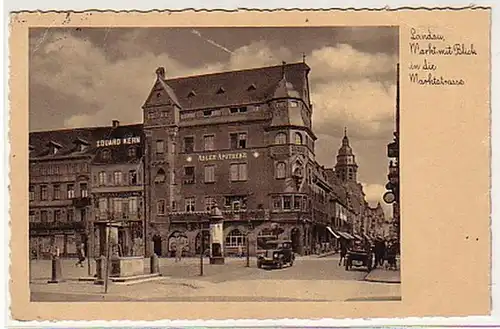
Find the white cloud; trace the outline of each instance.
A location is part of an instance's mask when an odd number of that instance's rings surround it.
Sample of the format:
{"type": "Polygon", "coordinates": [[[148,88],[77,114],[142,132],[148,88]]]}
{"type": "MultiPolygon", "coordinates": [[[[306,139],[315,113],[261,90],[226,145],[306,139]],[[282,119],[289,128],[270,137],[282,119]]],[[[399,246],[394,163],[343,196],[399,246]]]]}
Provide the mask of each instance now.
{"type": "Polygon", "coordinates": [[[384,186],[380,184],[363,184],[363,190],[365,194],[366,200],[372,207],[376,206],[378,202],[380,202],[386,216],[386,218],[392,217],[392,206],[387,204],[383,202],[382,197],[386,190],[384,186]]]}
{"type": "MultiPolygon", "coordinates": [[[[167,76],[174,77],[279,64],[283,60],[288,61],[292,59],[292,55],[288,49],[281,47],[271,47],[261,40],[234,50],[227,62],[206,63],[203,67],[186,67],[165,53],[156,55],[146,50],[141,45],[142,40],[139,31],[123,35],[112,47],[115,53],[121,54],[119,61],[110,61],[102,49],[96,47],[89,41],[68,34],[58,33],[49,36],[42,47],[35,53],[32,62],[35,82],[49,87],[57,92],[77,97],[88,104],[88,114],[77,114],[66,120],[66,124],[71,127],[86,125],[107,124],[114,118],[119,118],[125,122],[141,121],[141,107],[153,82],[155,69],[159,66],[166,66],[167,76]]],[[[327,127],[338,125],[347,125],[368,135],[375,135],[383,130],[383,122],[391,119],[394,107],[394,88],[385,89],[384,84],[369,78],[377,75],[389,72],[393,66],[394,59],[388,55],[362,53],[347,45],[314,50],[308,57],[308,64],[312,67],[311,79],[319,79],[324,82],[313,85],[312,98],[315,109],[313,121],[320,131],[326,131],[327,127]]]]}

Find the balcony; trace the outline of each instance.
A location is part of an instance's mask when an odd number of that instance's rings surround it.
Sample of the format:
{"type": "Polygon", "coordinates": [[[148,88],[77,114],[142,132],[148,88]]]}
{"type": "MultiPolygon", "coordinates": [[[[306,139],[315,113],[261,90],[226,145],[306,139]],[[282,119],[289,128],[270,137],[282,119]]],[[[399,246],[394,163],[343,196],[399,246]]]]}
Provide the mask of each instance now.
{"type": "Polygon", "coordinates": [[[83,208],[91,205],[91,198],[87,196],[83,197],[77,197],[72,199],[72,203],[75,208],[83,208]]]}
{"type": "Polygon", "coordinates": [[[75,222],[73,221],[69,222],[56,221],[52,222],[30,222],[29,225],[29,229],[32,230],[80,230],[85,229],[85,222],[81,221],[75,222]]]}

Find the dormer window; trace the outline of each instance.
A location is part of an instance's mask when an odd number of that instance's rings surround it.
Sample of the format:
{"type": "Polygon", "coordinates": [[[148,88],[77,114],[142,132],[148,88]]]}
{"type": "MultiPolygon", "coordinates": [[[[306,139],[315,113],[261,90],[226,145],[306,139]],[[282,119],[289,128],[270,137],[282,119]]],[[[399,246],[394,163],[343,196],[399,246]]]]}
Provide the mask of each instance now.
{"type": "Polygon", "coordinates": [[[194,90],[191,90],[188,95],[188,99],[189,98],[196,96],[196,94],[194,90]]]}
{"type": "Polygon", "coordinates": [[[203,114],[205,117],[212,116],[213,112],[212,110],[205,110],[204,109],[203,114]]]}
{"type": "Polygon", "coordinates": [[[111,157],[111,152],[108,150],[104,150],[101,152],[101,156],[103,160],[109,160],[111,157]]]}
{"type": "Polygon", "coordinates": [[[57,154],[60,149],[62,148],[62,145],[53,141],[50,141],[49,144],[50,154],[53,155],[57,154]]]}
{"type": "Polygon", "coordinates": [[[73,143],[76,144],[76,151],[79,152],[83,152],[87,150],[90,144],[89,142],[85,140],[80,138],[76,138],[73,143]]]}
{"type": "Polygon", "coordinates": [[[251,84],[247,89],[248,91],[252,91],[256,90],[256,88],[255,84],[251,84]]]}
{"type": "Polygon", "coordinates": [[[221,94],[225,93],[225,89],[222,87],[220,87],[217,92],[217,94],[221,94]]]}

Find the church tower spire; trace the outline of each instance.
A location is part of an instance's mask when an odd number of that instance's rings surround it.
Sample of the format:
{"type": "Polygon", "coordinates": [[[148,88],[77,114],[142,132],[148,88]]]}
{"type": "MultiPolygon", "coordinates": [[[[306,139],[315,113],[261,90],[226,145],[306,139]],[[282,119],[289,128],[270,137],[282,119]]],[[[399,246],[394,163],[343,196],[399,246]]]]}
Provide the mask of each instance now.
{"type": "Polygon", "coordinates": [[[356,163],[355,156],[350,145],[349,139],[347,135],[347,126],[344,129],[344,135],[342,141],[342,143],[337,155],[337,161],[335,167],[335,171],[338,178],[342,181],[357,182],[357,172],[358,166],[356,163]]]}

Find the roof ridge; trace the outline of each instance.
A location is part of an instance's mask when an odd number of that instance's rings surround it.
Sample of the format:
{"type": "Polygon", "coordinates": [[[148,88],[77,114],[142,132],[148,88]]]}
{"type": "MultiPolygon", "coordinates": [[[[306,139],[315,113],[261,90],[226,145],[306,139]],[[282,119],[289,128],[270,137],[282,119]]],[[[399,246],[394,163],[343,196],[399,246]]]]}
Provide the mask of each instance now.
{"type": "MultiPolygon", "coordinates": [[[[266,66],[251,68],[232,70],[219,71],[211,73],[200,74],[194,75],[181,76],[167,79],[165,79],[166,82],[173,81],[195,78],[203,77],[220,75],[230,73],[237,73],[249,71],[264,70],[281,67],[284,65],[282,64],[277,65],[267,66],[266,66]]],[[[289,63],[285,64],[286,68],[288,66],[294,66],[303,65],[308,67],[309,66],[305,63],[301,62],[296,62],[292,63],[289,63]]]]}
{"type": "Polygon", "coordinates": [[[70,128],[51,129],[43,130],[31,130],[30,129],[29,134],[36,133],[47,133],[58,132],[62,132],[69,131],[67,132],[84,131],[88,131],[96,129],[103,129],[107,128],[114,129],[124,127],[141,126],[145,125],[142,122],[140,123],[126,124],[118,126],[119,127],[105,126],[93,126],[70,128]]]}

